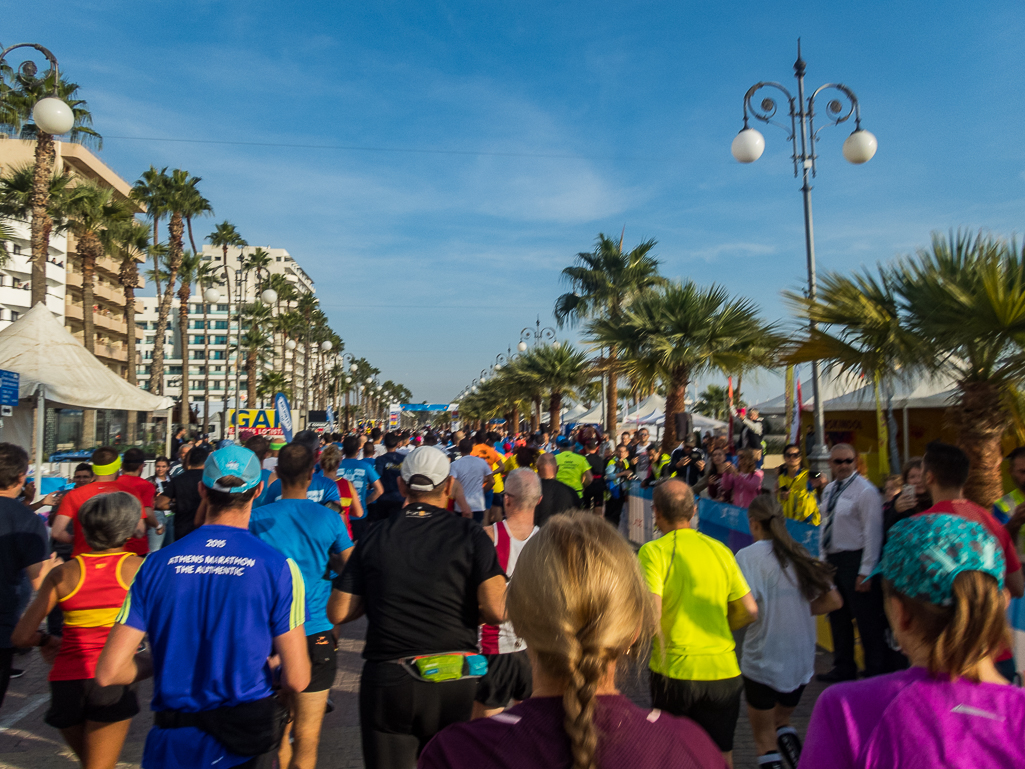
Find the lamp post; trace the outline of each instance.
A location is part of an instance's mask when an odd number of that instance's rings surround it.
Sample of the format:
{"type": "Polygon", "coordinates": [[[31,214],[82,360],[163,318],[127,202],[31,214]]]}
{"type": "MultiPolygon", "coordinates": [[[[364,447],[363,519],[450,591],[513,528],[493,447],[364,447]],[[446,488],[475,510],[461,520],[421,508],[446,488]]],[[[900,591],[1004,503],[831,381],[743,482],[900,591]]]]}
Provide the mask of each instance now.
{"type": "Polygon", "coordinates": [[[532,339],[534,344],[539,344],[543,340],[551,343],[554,348],[558,349],[560,344],[556,337],[556,333],[554,329],[550,327],[541,328],[540,324],[540,320],[538,315],[534,329],[528,326],[521,330],[521,334],[520,341],[517,347],[520,352],[525,352],[528,346],[528,342],[532,339]]]}
{"type": "MultiPolygon", "coordinates": [[[[345,401],[345,415],[344,420],[345,432],[348,433],[349,429],[349,403],[351,384],[353,380],[352,376],[346,376],[345,380],[346,386],[344,395],[345,401]]],[[[349,363],[349,372],[353,375],[358,371],[358,366],[355,362],[355,357],[350,353],[342,353],[338,356],[342,364],[349,363]]]]}
{"type": "MultiPolygon", "coordinates": [[[[793,67],[799,88],[796,99],[781,83],[766,81],[756,83],[745,93],[743,104],[743,128],[733,140],[730,151],[741,164],[755,162],[764,151],[765,141],[761,133],[748,125],[749,117],[781,127],[788,132],[793,149],[794,176],[802,175],[802,186],[809,299],[815,300],[817,291],[810,179],[816,177],[816,159],[815,144],[818,139],[818,131],[814,128],[815,100],[824,91],[833,90],[840,98],[833,98],[827,103],[825,112],[829,124],[838,125],[854,117],[855,129],[843,144],[843,155],[851,164],[859,165],[871,159],[877,150],[876,136],[861,128],[860,104],[852,90],[840,83],[828,83],[819,87],[806,100],[804,81],[806,64],[802,58],[798,39],[798,57],[793,67]],[[790,126],[772,120],[777,112],[777,102],[768,95],[755,104],[754,99],[759,90],[769,87],[784,93],[789,106],[790,126]]],[[[824,473],[828,468],[828,451],[825,444],[824,414],[819,361],[812,361],[812,376],[814,404],[815,444],[808,457],[812,470],[824,473]]],[[[813,332],[817,323],[810,321],[810,327],[813,332]]]]}

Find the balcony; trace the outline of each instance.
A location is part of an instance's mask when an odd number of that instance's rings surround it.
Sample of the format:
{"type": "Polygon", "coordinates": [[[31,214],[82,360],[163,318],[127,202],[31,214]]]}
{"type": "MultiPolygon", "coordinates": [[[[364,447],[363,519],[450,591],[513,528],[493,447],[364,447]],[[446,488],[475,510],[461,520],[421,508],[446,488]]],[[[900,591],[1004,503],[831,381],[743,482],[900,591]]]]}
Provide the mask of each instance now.
{"type": "Polygon", "coordinates": [[[127,348],[121,345],[95,344],[95,354],[98,358],[123,363],[127,363],[128,359],[127,354],[127,348]]]}
{"type": "MultiPolygon", "coordinates": [[[[93,321],[97,330],[102,330],[122,336],[127,336],[127,326],[122,317],[112,315],[108,316],[101,313],[93,313],[93,321]]],[[[81,304],[65,303],[65,315],[66,321],[76,322],[80,325],[83,321],[83,309],[81,304]]]]}

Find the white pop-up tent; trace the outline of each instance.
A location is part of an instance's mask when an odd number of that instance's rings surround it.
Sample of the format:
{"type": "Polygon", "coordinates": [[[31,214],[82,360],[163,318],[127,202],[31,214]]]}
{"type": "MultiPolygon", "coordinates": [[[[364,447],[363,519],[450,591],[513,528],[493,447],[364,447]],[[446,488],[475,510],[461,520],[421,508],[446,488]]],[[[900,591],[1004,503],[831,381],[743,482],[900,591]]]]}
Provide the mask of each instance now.
{"type": "Polygon", "coordinates": [[[644,423],[644,421],[658,414],[664,414],[666,402],[664,397],[656,393],[653,393],[635,407],[630,408],[628,404],[620,415],[623,426],[639,423],[644,423]]]}
{"type": "Polygon", "coordinates": [[[135,411],[167,411],[169,424],[173,399],[166,397],[153,395],[127,382],[104,365],[77,340],[43,304],[39,303],[19,319],[0,332],[0,369],[19,373],[19,404],[4,425],[5,439],[27,446],[31,442],[33,409],[36,408],[35,441],[35,460],[37,468],[41,467],[43,450],[43,433],[46,406],[135,411]]]}

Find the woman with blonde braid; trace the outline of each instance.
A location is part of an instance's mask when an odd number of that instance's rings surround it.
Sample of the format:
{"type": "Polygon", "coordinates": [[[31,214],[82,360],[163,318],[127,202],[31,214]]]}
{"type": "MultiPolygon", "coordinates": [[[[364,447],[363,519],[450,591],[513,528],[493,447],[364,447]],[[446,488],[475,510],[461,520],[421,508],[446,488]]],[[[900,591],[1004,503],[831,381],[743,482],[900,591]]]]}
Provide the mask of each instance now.
{"type": "Polygon", "coordinates": [[[782,769],[784,757],[792,769],[796,768],[801,752],[801,743],[789,720],[814,672],[816,629],[814,616],[840,608],[842,600],[832,581],[833,567],[814,558],[792,538],[786,528],[784,513],[777,501],[769,495],[760,495],[751,501],[748,511],[749,528],[756,543],[739,551],[736,559],[758,605],[757,620],[747,629],[740,663],[749,715],[761,769],[782,769]]]}
{"type": "Polygon", "coordinates": [[[420,757],[419,769],[524,769],[542,766],[557,769],[706,769],[725,767],[721,752],[702,729],[690,720],[638,708],[616,691],[615,676],[618,659],[644,648],[654,626],[653,606],[632,550],[612,527],[592,514],[580,513],[555,516],[524,545],[508,588],[506,611],[517,633],[525,641],[532,666],[534,687],[532,697],[496,716],[446,728],[429,743],[420,757]]]}

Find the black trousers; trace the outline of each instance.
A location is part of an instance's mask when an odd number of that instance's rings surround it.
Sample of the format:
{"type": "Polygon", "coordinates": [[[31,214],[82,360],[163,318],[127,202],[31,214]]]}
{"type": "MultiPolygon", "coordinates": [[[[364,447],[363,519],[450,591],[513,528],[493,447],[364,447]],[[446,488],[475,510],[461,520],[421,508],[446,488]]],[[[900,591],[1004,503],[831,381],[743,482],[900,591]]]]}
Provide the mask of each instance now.
{"type": "Polygon", "coordinates": [[[612,525],[618,529],[620,525],[622,511],[627,498],[623,496],[617,499],[611,498],[605,501],[604,516],[612,525]]]}
{"type": "Polygon", "coordinates": [[[844,607],[828,614],[834,645],[834,667],[840,672],[853,677],[858,672],[854,656],[855,644],[852,620],[857,622],[865,658],[865,676],[874,676],[886,672],[887,647],[885,639],[886,626],[881,588],[878,584],[874,584],[869,592],[857,592],[855,586],[862,558],[862,550],[841,552],[827,555],[827,561],[836,567],[835,583],[844,601],[844,607]]]}
{"type": "Polygon", "coordinates": [[[450,724],[470,720],[478,685],[477,678],[436,683],[419,681],[397,664],[388,662],[378,663],[366,661],[363,668],[359,697],[361,736],[366,769],[414,769],[419,755],[430,739],[439,731],[450,724]]]}
{"type": "Polygon", "coordinates": [[[0,706],[2,706],[6,693],[10,679],[13,658],[15,649],[12,647],[0,649],[0,706]]]}

